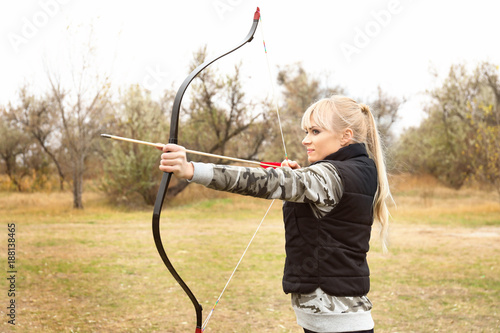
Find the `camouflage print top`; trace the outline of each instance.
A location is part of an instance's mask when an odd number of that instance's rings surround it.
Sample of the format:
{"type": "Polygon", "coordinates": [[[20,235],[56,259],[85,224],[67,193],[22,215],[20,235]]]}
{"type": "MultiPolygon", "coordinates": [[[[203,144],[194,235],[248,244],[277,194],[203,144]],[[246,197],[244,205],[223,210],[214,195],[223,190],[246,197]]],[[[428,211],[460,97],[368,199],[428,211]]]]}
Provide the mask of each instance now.
{"type": "Polygon", "coordinates": [[[250,196],[268,199],[278,199],[295,202],[310,203],[316,217],[320,218],[332,210],[341,198],[343,191],[342,182],[334,166],[329,163],[321,163],[308,167],[294,170],[287,168],[266,169],[198,163],[193,163],[195,171],[192,181],[216,190],[230,192],[250,196]]]}
{"type": "MultiPolygon", "coordinates": [[[[230,192],[250,196],[268,199],[275,199],[303,203],[309,203],[316,217],[321,218],[331,211],[341,199],[343,192],[343,187],[341,179],[335,167],[330,163],[320,163],[304,168],[293,170],[289,168],[266,169],[199,163],[193,162],[195,172],[192,181],[216,190],[230,192]]],[[[292,304],[296,314],[298,324],[307,329],[318,332],[339,332],[365,330],[373,329],[373,321],[371,315],[372,304],[366,296],[358,297],[339,297],[328,295],[319,288],[310,294],[291,294],[292,304]]]]}

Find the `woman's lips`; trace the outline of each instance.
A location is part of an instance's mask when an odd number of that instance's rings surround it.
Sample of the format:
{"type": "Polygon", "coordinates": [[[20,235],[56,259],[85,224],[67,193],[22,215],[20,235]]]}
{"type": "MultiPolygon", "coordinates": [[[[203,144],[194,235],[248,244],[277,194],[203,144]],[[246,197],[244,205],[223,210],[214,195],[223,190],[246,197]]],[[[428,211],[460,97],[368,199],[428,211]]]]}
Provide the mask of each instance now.
{"type": "Polygon", "coordinates": [[[308,155],[312,153],[313,152],[315,151],[312,149],[307,149],[307,153],[308,155]]]}

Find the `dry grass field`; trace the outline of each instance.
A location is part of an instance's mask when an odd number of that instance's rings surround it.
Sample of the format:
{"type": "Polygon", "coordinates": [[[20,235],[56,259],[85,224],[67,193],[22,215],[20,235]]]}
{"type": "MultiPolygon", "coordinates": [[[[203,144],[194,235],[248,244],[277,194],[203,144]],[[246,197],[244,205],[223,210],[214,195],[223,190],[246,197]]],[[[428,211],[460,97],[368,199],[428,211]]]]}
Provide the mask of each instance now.
{"type": "MultiPolygon", "coordinates": [[[[0,281],[1,332],[194,332],[194,311],[187,297],[163,265],[154,245],[151,233],[151,208],[133,209],[110,207],[100,193],[85,193],[85,211],[73,211],[71,193],[40,193],[24,194],[1,192],[0,197],[0,247],[4,276],[0,281]],[[16,309],[15,326],[8,323],[9,289],[7,258],[8,226],[15,223],[16,264],[15,299],[16,309]]],[[[441,187],[433,178],[400,176],[392,180],[396,207],[391,207],[390,253],[382,254],[375,229],[369,259],[372,276],[372,288],[369,296],[374,305],[373,313],[377,332],[500,332],[500,199],[497,193],[469,188],[457,191],[441,187]]],[[[167,206],[162,215],[162,237],[174,265],[193,291],[208,314],[268,206],[267,201],[215,193],[192,185],[186,192],[167,206]]],[[[295,322],[289,299],[281,290],[281,278],[284,255],[284,235],[281,218],[280,203],[276,202],[215,312],[205,332],[302,332],[295,322]]]]}

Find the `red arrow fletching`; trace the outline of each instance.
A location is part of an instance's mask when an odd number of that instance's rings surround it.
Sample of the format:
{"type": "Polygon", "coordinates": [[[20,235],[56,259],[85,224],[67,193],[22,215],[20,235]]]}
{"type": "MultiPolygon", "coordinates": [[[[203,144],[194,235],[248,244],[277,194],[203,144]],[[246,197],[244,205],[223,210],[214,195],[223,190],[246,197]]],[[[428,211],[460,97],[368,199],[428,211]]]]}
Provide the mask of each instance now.
{"type": "Polygon", "coordinates": [[[280,167],[281,167],[281,162],[261,162],[261,167],[266,169],[271,167],[275,169],[275,168],[280,167]]]}

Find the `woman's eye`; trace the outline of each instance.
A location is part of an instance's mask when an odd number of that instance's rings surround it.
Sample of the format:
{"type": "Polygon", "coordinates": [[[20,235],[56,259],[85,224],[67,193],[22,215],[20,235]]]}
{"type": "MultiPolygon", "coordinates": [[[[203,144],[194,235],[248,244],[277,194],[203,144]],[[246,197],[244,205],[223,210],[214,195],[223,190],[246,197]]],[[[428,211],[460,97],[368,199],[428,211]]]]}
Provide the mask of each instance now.
{"type": "Polygon", "coordinates": [[[305,134],[306,135],[312,134],[315,135],[322,133],[319,131],[321,130],[315,129],[306,130],[308,129],[304,130],[305,134]]]}

